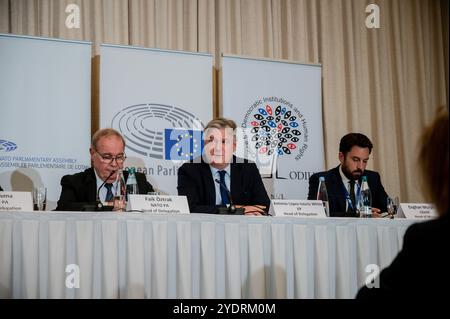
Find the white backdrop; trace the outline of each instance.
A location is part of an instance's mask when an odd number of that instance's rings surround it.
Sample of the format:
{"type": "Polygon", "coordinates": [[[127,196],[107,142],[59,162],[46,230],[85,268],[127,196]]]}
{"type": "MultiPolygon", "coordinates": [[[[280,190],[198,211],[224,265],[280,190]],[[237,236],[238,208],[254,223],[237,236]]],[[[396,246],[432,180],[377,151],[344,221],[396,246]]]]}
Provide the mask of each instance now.
{"type": "Polygon", "coordinates": [[[135,166],[138,171],[146,173],[148,181],[161,193],[176,194],[177,176],[178,168],[184,160],[201,155],[202,135],[203,126],[212,118],[212,72],[213,68],[211,55],[177,51],[170,51],[124,46],[101,45],[100,91],[100,128],[112,127],[120,131],[126,140],[127,167],[135,166]]]}
{"type": "Polygon", "coordinates": [[[91,44],[87,42],[79,42],[42,38],[7,35],[0,35],[0,184],[4,190],[23,191],[31,191],[34,186],[46,186],[48,190],[48,203],[47,210],[55,208],[60,194],[60,180],[63,175],[78,172],[90,166],[89,157],[91,114],[90,96],[91,92],[91,44]]]}
{"type": "Polygon", "coordinates": [[[262,175],[265,186],[271,198],[306,199],[308,190],[308,179],[311,174],[324,169],[324,160],[322,119],[321,66],[255,59],[235,56],[222,56],[222,80],[223,116],[233,119],[242,130],[238,136],[238,145],[237,156],[245,157],[256,162],[262,175]]]}

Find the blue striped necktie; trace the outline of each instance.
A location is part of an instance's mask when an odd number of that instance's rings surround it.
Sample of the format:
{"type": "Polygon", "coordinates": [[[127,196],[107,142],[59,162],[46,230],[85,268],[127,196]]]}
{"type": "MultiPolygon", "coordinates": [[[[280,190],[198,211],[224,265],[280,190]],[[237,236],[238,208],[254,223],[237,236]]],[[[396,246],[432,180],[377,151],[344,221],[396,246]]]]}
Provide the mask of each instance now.
{"type": "Polygon", "coordinates": [[[107,193],[105,199],[106,202],[108,202],[112,201],[114,197],[112,192],[112,188],[113,184],[109,183],[106,183],[105,186],[107,189],[107,193]]]}
{"type": "Polygon", "coordinates": [[[220,192],[222,201],[222,205],[226,205],[230,203],[229,201],[228,194],[226,190],[225,176],[226,172],[227,171],[222,170],[218,171],[218,172],[220,176],[220,184],[222,185],[220,188],[220,192]]]}

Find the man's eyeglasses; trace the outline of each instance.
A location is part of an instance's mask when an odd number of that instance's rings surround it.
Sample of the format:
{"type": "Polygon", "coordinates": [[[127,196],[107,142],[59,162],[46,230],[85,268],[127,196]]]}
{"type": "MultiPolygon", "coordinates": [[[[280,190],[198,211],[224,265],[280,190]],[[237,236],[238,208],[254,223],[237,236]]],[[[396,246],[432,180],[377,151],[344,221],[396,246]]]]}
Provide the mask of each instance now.
{"type": "Polygon", "coordinates": [[[102,154],[97,151],[95,152],[100,155],[101,159],[102,162],[106,164],[110,164],[115,160],[117,164],[123,164],[126,159],[126,155],[124,154],[119,155],[114,157],[109,154],[102,154]]]}

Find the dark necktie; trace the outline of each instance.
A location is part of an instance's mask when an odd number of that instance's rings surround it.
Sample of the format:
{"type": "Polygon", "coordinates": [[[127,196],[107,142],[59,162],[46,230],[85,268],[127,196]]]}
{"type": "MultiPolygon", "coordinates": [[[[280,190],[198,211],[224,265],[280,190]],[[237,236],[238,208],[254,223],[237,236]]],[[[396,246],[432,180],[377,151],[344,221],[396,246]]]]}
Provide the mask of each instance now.
{"type": "Polygon", "coordinates": [[[355,180],[350,180],[350,189],[349,194],[352,206],[351,211],[354,214],[356,214],[356,207],[355,190],[355,180]]]}
{"type": "Polygon", "coordinates": [[[226,171],[222,170],[220,170],[219,172],[218,170],[220,177],[220,184],[223,186],[220,186],[220,192],[222,201],[222,205],[226,205],[230,203],[229,201],[228,194],[226,188],[225,177],[226,171]]]}
{"type": "Polygon", "coordinates": [[[106,183],[105,186],[107,190],[107,195],[106,193],[105,201],[108,202],[112,201],[114,197],[112,192],[112,188],[113,184],[109,183],[106,183]]]}

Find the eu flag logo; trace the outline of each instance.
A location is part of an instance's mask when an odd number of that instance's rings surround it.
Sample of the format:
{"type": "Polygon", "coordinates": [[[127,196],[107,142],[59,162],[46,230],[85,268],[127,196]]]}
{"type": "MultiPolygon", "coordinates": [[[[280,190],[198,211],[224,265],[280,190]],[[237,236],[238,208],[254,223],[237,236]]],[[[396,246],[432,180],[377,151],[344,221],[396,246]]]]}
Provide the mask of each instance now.
{"type": "Polygon", "coordinates": [[[182,129],[164,129],[165,143],[165,160],[191,160],[196,157],[201,156],[204,144],[202,131],[182,129]]]}

